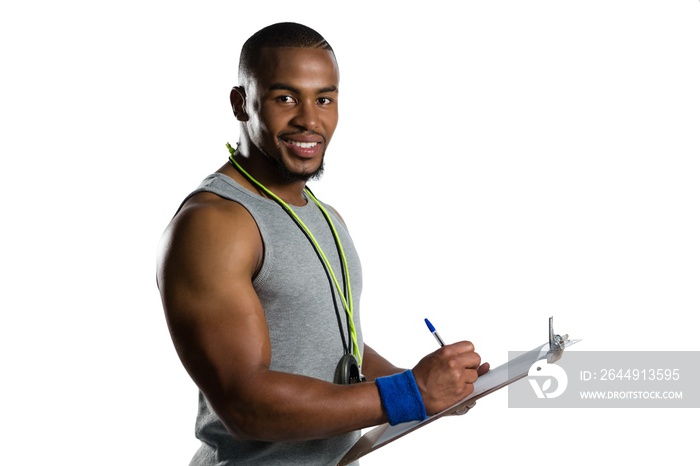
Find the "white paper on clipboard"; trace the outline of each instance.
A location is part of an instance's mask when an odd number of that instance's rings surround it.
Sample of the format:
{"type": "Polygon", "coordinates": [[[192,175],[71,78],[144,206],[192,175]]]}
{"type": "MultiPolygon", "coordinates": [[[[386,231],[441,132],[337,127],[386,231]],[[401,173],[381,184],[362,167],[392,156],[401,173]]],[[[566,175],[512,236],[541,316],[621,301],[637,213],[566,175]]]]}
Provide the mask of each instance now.
{"type": "Polygon", "coordinates": [[[550,341],[514,358],[479,377],[474,384],[474,391],[463,400],[437,414],[430,416],[425,421],[413,421],[391,426],[387,423],[376,427],[365,434],[350,448],[339,462],[337,466],[346,466],[373,451],[395,440],[444,416],[455,412],[466,406],[473,405],[478,399],[527,376],[530,368],[537,361],[546,359],[548,363],[552,363],[560,359],[565,348],[581,340],[568,340],[568,335],[560,336],[554,334],[552,326],[552,318],[550,318],[550,341]]]}

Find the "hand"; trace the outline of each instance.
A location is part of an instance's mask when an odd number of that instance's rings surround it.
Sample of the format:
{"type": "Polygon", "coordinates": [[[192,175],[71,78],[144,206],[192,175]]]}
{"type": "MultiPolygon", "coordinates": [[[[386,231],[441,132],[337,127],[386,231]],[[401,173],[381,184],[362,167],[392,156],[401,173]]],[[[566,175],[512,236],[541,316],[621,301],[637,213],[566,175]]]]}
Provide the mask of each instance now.
{"type": "MultiPolygon", "coordinates": [[[[458,415],[460,416],[466,414],[470,410],[476,405],[476,400],[470,399],[456,407],[447,415],[458,415]]],[[[490,370],[490,363],[484,363],[478,368],[477,372],[479,376],[483,375],[490,370]]]]}
{"type": "Polygon", "coordinates": [[[455,404],[473,392],[473,384],[478,377],[489,370],[489,363],[481,364],[481,357],[474,350],[474,345],[470,342],[464,341],[445,346],[423,358],[412,370],[423,399],[426,411],[430,415],[440,412],[455,404]]]}

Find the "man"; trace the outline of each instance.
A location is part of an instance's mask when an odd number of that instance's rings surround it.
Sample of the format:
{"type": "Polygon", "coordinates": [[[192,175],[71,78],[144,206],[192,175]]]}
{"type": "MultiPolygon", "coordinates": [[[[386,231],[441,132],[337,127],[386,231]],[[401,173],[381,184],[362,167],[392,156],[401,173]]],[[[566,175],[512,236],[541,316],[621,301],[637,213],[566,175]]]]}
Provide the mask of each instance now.
{"type": "Polygon", "coordinates": [[[238,149],[230,148],[231,159],[185,200],[164,234],[159,253],[157,278],[170,331],[180,359],[200,390],[200,404],[195,434],[203,441],[191,464],[335,464],[358,438],[360,429],[389,421],[395,423],[421,418],[448,408],[470,393],[478,375],[488,370],[469,341],[448,345],[425,357],[410,372],[394,366],[363,342],[359,319],[361,284],[360,262],[340,215],[305,189],[307,181],[321,174],[325,153],[338,121],[339,71],[332,48],[316,31],[295,23],[282,23],[263,28],[243,45],[239,68],[239,85],[230,92],[233,112],[241,127],[238,149]]]}

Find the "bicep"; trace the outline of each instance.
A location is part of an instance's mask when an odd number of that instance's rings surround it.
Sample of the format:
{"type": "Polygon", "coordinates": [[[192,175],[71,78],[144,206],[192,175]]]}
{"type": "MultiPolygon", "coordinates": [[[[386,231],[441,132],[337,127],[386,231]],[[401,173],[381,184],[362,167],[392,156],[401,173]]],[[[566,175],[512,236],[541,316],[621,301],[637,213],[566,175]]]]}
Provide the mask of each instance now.
{"type": "Polygon", "coordinates": [[[244,211],[235,216],[222,215],[214,209],[210,212],[186,212],[166,231],[159,269],[159,285],[170,332],[178,354],[188,372],[210,401],[243,399],[244,381],[250,379],[247,374],[268,367],[270,362],[270,345],[263,311],[252,284],[252,279],[259,261],[262,247],[254,222],[244,211]]]}

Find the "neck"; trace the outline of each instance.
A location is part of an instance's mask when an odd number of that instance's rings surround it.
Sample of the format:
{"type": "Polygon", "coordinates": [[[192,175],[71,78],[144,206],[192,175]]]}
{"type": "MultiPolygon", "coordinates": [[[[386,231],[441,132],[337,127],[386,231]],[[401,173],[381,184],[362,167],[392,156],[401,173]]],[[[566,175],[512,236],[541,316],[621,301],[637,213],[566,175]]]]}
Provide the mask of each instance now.
{"type": "Polygon", "coordinates": [[[272,160],[261,154],[254,156],[248,156],[244,151],[234,150],[229,146],[231,155],[230,161],[221,171],[230,176],[251,191],[264,197],[272,197],[276,196],[288,204],[298,206],[307,205],[307,200],[304,191],[306,184],[306,180],[287,180],[272,160]],[[268,191],[275,195],[270,196],[268,191]]]}

